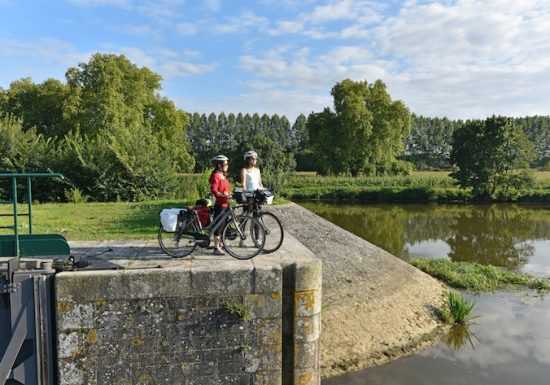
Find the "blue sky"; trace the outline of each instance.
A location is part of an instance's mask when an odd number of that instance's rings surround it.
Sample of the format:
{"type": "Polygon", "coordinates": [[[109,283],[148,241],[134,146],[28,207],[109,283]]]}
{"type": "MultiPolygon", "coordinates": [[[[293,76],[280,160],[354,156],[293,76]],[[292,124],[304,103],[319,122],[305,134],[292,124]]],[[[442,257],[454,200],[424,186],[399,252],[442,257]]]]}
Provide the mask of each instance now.
{"type": "Polygon", "coordinates": [[[95,52],[123,54],[139,66],[146,66],[164,77],[162,94],[186,111],[205,113],[253,112],[286,115],[292,122],[299,113],[310,114],[332,105],[330,90],[335,83],[347,78],[372,82],[382,78],[394,100],[400,99],[417,115],[457,118],[484,118],[492,114],[512,116],[550,115],[550,0],[532,0],[381,1],[373,0],[272,0],[244,1],[212,0],[135,0],[0,0],[0,87],[7,88],[12,81],[29,76],[38,84],[51,76],[63,81],[66,69],[87,61],[95,52]]]}

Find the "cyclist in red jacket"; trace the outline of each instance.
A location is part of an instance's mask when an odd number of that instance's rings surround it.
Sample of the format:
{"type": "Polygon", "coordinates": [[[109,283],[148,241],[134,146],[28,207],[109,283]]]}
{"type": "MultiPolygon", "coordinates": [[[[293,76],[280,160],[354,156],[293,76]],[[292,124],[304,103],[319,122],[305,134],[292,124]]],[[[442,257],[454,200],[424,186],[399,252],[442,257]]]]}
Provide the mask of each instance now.
{"type": "MultiPolygon", "coordinates": [[[[215,196],[214,215],[213,213],[214,219],[227,207],[230,195],[230,185],[227,178],[228,162],[228,158],[223,155],[218,155],[211,159],[214,165],[214,169],[211,174],[209,181],[211,188],[211,193],[215,196]]],[[[225,253],[221,248],[220,230],[219,230],[214,233],[214,248],[213,253],[216,255],[224,255],[225,253]]]]}

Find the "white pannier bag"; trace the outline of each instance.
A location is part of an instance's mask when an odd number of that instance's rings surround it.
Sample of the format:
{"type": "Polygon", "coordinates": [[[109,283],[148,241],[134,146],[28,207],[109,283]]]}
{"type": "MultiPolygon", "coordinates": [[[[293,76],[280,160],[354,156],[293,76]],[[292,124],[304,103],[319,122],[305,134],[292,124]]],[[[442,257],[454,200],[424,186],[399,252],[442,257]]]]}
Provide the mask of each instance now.
{"type": "Polygon", "coordinates": [[[177,224],[178,215],[180,211],[186,209],[176,208],[169,208],[161,210],[160,215],[160,221],[164,231],[169,232],[175,232],[177,224]]]}

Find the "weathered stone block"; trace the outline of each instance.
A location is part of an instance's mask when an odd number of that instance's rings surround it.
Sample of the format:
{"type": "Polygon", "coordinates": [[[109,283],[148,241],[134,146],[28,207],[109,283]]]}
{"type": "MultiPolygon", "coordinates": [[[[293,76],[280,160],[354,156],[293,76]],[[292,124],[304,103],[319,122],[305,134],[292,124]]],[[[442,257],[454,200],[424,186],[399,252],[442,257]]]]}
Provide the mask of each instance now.
{"type": "Polygon", "coordinates": [[[316,368],[319,356],[319,344],[316,342],[296,342],[294,345],[294,358],[296,367],[305,369],[308,368],[316,368]]]}
{"type": "Polygon", "coordinates": [[[270,264],[266,265],[259,264],[255,264],[254,271],[254,293],[280,293],[282,288],[282,267],[277,265],[270,264]]]}
{"type": "Polygon", "coordinates": [[[295,317],[303,317],[312,316],[321,312],[321,290],[308,290],[310,291],[296,292],[294,296],[295,310],[295,317]]]}
{"type": "Polygon", "coordinates": [[[302,291],[306,291],[320,289],[322,286],[322,263],[318,259],[313,261],[303,262],[296,263],[295,278],[295,289],[297,292],[302,291]]]}
{"type": "Polygon", "coordinates": [[[215,270],[203,268],[192,268],[191,272],[193,296],[199,296],[221,294],[235,294],[250,293],[252,290],[252,267],[235,268],[230,270],[215,270]]]}
{"type": "Polygon", "coordinates": [[[319,340],[321,333],[321,314],[319,313],[309,317],[297,317],[296,321],[295,326],[294,334],[297,341],[306,342],[311,342],[319,340]]]}
{"type": "Polygon", "coordinates": [[[272,293],[268,294],[248,294],[244,296],[244,306],[248,307],[252,310],[251,319],[266,318],[280,318],[282,310],[282,299],[280,293],[272,293]]]}

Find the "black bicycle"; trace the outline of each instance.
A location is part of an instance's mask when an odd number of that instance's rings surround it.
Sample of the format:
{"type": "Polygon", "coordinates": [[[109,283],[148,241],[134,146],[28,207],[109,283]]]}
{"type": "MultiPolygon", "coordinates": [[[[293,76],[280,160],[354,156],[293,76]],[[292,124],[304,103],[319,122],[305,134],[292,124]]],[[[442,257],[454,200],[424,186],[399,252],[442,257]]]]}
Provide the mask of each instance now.
{"type": "Polygon", "coordinates": [[[284,231],[280,220],[273,213],[262,210],[262,206],[269,203],[273,198],[272,194],[268,191],[264,190],[257,190],[253,193],[241,192],[234,192],[242,195],[236,195],[237,201],[243,205],[243,214],[239,217],[244,216],[256,219],[260,224],[265,234],[266,240],[262,250],[263,253],[272,253],[279,249],[283,242],[284,238],[284,231]]]}
{"type": "Polygon", "coordinates": [[[202,226],[196,210],[189,210],[183,209],[179,212],[175,232],[167,232],[161,223],[159,228],[158,239],[161,249],[167,254],[175,258],[181,258],[189,255],[198,247],[205,248],[209,247],[213,233],[221,229],[221,238],[224,248],[232,257],[243,260],[252,258],[263,250],[266,240],[266,235],[262,225],[258,219],[248,216],[237,216],[232,205],[228,205],[208,226],[202,226]]]}

